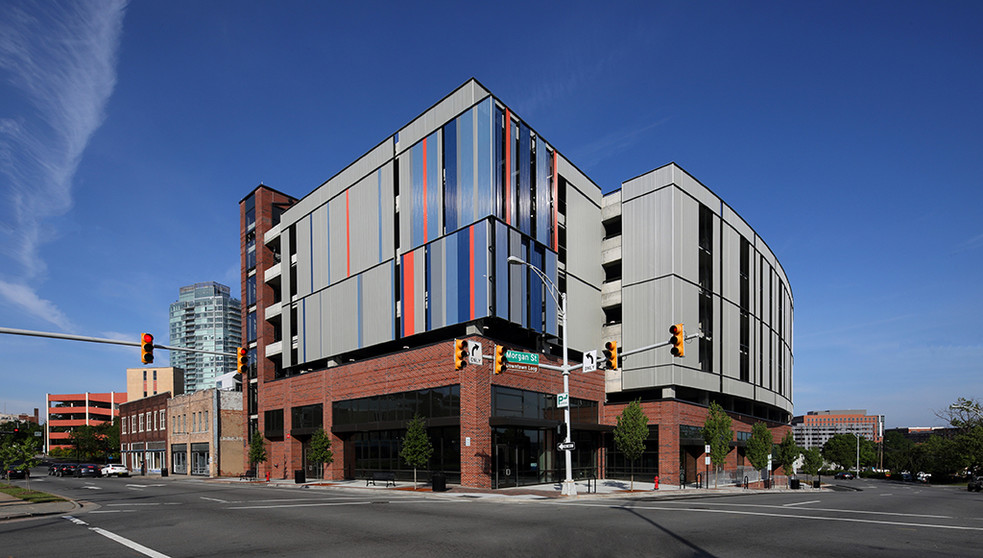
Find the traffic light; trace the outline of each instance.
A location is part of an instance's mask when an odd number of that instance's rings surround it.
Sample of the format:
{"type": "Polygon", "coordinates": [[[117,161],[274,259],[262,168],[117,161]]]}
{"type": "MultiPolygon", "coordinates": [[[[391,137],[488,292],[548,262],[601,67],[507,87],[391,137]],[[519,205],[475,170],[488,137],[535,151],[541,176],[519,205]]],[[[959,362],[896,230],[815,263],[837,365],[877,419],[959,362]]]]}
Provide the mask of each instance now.
{"type": "Polygon", "coordinates": [[[248,356],[246,348],[241,347],[236,350],[237,356],[237,370],[241,375],[246,376],[248,371],[248,356]]]}
{"type": "Polygon", "coordinates": [[[455,370],[460,370],[467,366],[469,354],[469,344],[466,340],[456,339],[454,343],[454,354],[455,370]]]}
{"type": "Polygon", "coordinates": [[[494,374],[501,374],[507,371],[508,361],[506,354],[506,348],[501,345],[496,345],[494,355],[495,359],[494,366],[494,374]]]}
{"type": "Polygon", "coordinates": [[[669,333],[673,336],[669,339],[672,345],[671,354],[675,357],[683,357],[685,353],[684,348],[684,342],[685,338],[684,331],[684,325],[681,323],[670,326],[669,333]]]}
{"type": "Polygon", "coordinates": [[[606,360],[606,368],[609,370],[616,370],[618,367],[618,350],[616,341],[609,341],[605,343],[605,347],[603,352],[606,360]]]}
{"type": "Polygon", "coordinates": [[[143,364],[152,364],[154,361],[154,356],[153,352],[154,346],[154,340],[153,335],[146,333],[141,333],[141,360],[143,364]]]}

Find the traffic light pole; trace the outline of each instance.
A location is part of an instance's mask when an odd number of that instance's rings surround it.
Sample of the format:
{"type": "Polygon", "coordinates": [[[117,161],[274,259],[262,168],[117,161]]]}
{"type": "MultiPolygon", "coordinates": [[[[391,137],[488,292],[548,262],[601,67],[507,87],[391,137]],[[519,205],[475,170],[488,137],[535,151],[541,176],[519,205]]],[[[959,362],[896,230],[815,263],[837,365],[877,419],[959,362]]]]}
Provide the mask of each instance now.
{"type": "MultiPolygon", "coordinates": [[[[120,340],[50,332],[43,332],[0,327],[0,334],[8,334],[39,337],[97,343],[140,347],[142,343],[120,340]]],[[[154,344],[153,348],[174,351],[192,352],[226,356],[237,356],[235,352],[222,352],[154,344]]]]}

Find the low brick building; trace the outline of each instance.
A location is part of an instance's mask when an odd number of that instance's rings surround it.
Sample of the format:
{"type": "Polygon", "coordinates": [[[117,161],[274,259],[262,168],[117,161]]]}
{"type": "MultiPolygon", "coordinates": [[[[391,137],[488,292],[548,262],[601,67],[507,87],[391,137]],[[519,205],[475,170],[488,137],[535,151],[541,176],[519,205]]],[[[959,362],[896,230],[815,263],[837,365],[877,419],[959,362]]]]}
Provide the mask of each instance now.
{"type": "Polygon", "coordinates": [[[133,474],[160,473],[167,466],[167,405],[171,397],[170,392],[165,392],[120,404],[120,419],[121,433],[120,437],[122,462],[133,474]]]}
{"type": "Polygon", "coordinates": [[[242,410],[242,393],[233,391],[221,391],[214,388],[174,397],[170,400],[167,410],[171,423],[168,433],[168,444],[173,473],[177,475],[220,476],[235,476],[242,473],[245,456],[244,437],[245,428],[242,410]]]}

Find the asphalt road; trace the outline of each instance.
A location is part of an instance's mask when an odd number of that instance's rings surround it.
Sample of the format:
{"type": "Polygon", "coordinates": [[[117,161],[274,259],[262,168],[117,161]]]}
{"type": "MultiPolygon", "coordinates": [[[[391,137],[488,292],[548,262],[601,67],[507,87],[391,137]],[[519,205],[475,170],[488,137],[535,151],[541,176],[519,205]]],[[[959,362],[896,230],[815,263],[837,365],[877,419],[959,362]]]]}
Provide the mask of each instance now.
{"type": "Polygon", "coordinates": [[[875,481],[836,481],[842,486],[861,490],[788,492],[709,497],[692,494],[647,498],[579,497],[575,499],[548,499],[323,488],[271,487],[175,478],[81,479],[34,476],[32,487],[86,502],[74,515],[0,522],[0,557],[120,556],[195,557],[212,556],[643,556],[919,556],[978,556],[983,535],[983,495],[962,489],[875,481]]]}

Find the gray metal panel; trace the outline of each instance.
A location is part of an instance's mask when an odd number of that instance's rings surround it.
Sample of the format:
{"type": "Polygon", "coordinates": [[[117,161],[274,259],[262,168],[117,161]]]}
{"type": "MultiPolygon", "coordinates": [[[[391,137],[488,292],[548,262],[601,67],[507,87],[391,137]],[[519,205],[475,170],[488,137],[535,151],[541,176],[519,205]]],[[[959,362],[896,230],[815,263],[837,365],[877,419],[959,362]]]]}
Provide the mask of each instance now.
{"type": "Polygon", "coordinates": [[[736,395],[751,400],[753,400],[755,396],[755,391],[752,385],[733,378],[725,377],[723,380],[723,392],[732,395],[736,395]]]}
{"type": "Polygon", "coordinates": [[[644,196],[635,198],[622,206],[622,221],[623,225],[622,244],[623,285],[628,285],[649,280],[672,273],[673,205],[673,196],[672,189],[663,189],[644,196]]]}
{"type": "Polygon", "coordinates": [[[358,332],[356,327],[352,327],[352,317],[357,316],[357,281],[352,278],[332,286],[323,294],[329,310],[327,314],[328,319],[324,326],[330,331],[329,338],[329,352],[326,356],[334,355],[358,348],[357,338],[358,332]]]}
{"type": "Polygon", "coordinates": [[[622,197],[623,203],[638,197],[655,191],[668,185],[673,183],[673,171],[674,165],[666,165],[637,177],[624,182],[622,188],[622,197]]]}
{"type": "Polygon", "coordinates": [[[413,271],[414,283],[414,300],[416,306],[414,316],[414,331],[418,333],[426,331],[426,262],[425,247],[420,247],[414,254],[414,267],[413,271]]]}
{"type": "Polygon", "coordinates": [[[673,222],[672,229],[675,233],[672,240],[673,254],[672,258],[673,268],[664,272],[666,273],[673,272],[677,275],[693,283],[699,284],[699,258],[700,254],[699,241],[699,204],[690,197],[683,194],[676,187],[665,191],[671,193],[673,213],[670,218],[673,222]]]}
{"type": "MultiPolygon", "coordinates": [[[[599,187],[558,152],[556,155],[558,174],[566,179],[568,183],[589,200],[589,202],[598,208],[598,214],[595,218],[599,220],[600,216],[599,211],[602,199],[602,193],[599,187]]],[[[569,201],[572,193],[568,190],[567,195],[569,209],[569,201]]]]}
{"type": "Polygon", "coordinates": [[[488,96],[489,92],[484,89],[475,80],[470,80],[441,101],[398,131],[397,136],[399,140],[395,147],[397,154],[409,148],[453,118],[457,116],[465,110],[488,96]]]}
{"type": "Polygon", "coordinates": [[[732,302],[740,303],[740,235],[725,223],[722,223],[721,231],[722,235],[722,252],[721,257],[722,263],[720,292],[724,298],[732,302]]]}
{"type": "Polygon", "coordinates": [[[328,205],[328,223],[330,230],[330,283],[335,284],[347,278],[348,254],[348,235],[346,217],[346,204],[345,196],[341,196],[332,200],[328,205]]]}
{"type": "Polygon", "coordinates": [[[298,295],[304,297],[312,292],[311,245],[311,220],[309,215],[307,215],[296,223],[297,257],[297,287],[298,295]]]}
{"type": "Polygon", "coordinates": [[[329,284],[328,269],[328,213],[327,206],[321,206],[313,211],[310,218],[311,234],[311,254],[312,260],[310,264],[313,271],[313,277],[312,290],[316,291],[324,288],[329,284]]]}
{"type": "Polygon", "coordinates": [[[566,229],[567,239],[567,272],[569,276],[574,276],[599,289],[604,279],[603,270],[600,263],[601,251],[601,241],[604,235],[603,227],[600,221],[600,207],[580,191],[568,189],[567,194],[566,215],[568,225],[566,229]]]}
{"type": "Polygon", "coordinates": [[[386,164],[381,170],[381,181],[379,185],[379,203],[380,221],[378,225],[382,252],[380,261],[385,261],[394,258],[395,254],[394,238],[395,218],[394,177],[394,168],[392,164],[386,164]]]}
{"type": "Polygon", "coordinates": [[[348,187],[364,177],[393,158],[394,152],[393,139],[390,137],[334,176],[286,211],[281,218],[281,226],[285,227],[298,221],[305,215],[334,198],[348,187]]]}
{"type": "Polygon", "coordinates": [[[721,211],[721,201],[716,195],[690,175],[675,165],[671,165],[673,168],[673,179],[675,184],[683,191],[711,209],[716,215],[720,215],[721,211]]]}
{"type": "MultiPolygon", "coordinates": [[[[509,280],[509,291],[508,295],[509,301],[508,320],[517,324],[524,324],[523,311],[525,306],[526,292],[529,287],[527,277],[529,273],[525,266],[507,264],[509,280]]],[[[509,256],[516,256],[524,260],[526,256],[522,253],[521,234],[513,229],[508,229],[509,246],[508,251],[509,256]]]]}
{"type": "Polygon", "coordinates": [[[321,330],[321,293],[316,293],[304,298],[302,302],[303,315],[302,318],[303,329],[300,333],[300,357],[303,362],[309,362],[322,357],[321,330]]]}
{"type": "Polygon", "coordinates": [[[355,275],[380,262],[379,253],[380,231],[379,177],[377,171],[360,181],[347,192],[349,206],[348,211],[350,234],[350,245],[351,275],[355,275]]]}
{"type": "Polygon", "coordinates": [[[446,291],[445,287],[446,269],[446,261],[445,254],[447,242],[445,236],[430,244],[430,293],[428,299],[431,317],[431,329],[437,329],[447,325],[446,310],[446,291]]]}
{"type": "Polygon", "coordinates": [[[752,228],[731,208],[725,204],[722,206],[722,219],[728,224],[740,235],[749,240],[750,243],[754,243],[756,235],[752,228]]]}
{"type": "Polygon", "coordinates": [[[737,306],[727,301],[721,301],[721,314],[718,329],[722,332],[720,348],[723,366],[721,372],[726,376],[740,379],[739,339],[740,331],[740,312],[737,306]]]}
{"type": "MultiPolygon", "coordinates": [[[[581,351],[601,350],[601,328],[604,322],[604,315],[600,305],[600,291],[592,286],[584,283],[573,277],[568,277],[567,284],[567,306],[569,314],[567,324],[569,329],[568,340],[569,346],[581,351]]],[[[553,303],[550,298],[547,303],[553,303]]]]}
{"type": "Polygon", "coordinates": [[[391,261],[365,272],[362,276],[361,309],[362,345],[367,346],[393,340],[394,336],[393,273],[393,262],[391,261]]]}
{"type": "MultiPolygon", "coordinates": [[[[412,230],[414,217],[412,195],[408,187],[405,186],[400,194],[399,207],[399,240],[400,256],[413,248],[412,237],[412,230]]],[[[409,153],[405,153],[398,157],[398,171],[400,184],[407,185],[412,184],[412,158],[409,153]]]]}

